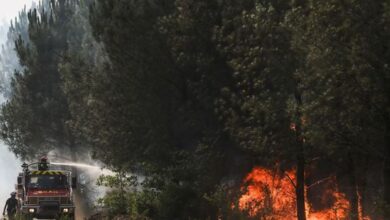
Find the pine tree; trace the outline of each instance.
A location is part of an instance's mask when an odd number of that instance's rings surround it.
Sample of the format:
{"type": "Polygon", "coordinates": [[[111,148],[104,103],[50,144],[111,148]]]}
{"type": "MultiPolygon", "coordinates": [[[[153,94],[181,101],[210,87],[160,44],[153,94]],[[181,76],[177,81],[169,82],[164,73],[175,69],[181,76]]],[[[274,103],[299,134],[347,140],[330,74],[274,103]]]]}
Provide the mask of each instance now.
{"type": "Polygon", "coordinates": [[[317,151],[334,159],[349,164],[345,169],[352,169],[349,171],[350,185],[354,190],[350,193],[351,207],[350,219],[358,219],[358,194],[361,189],[365,174],[362,170],[368,169],[367,165],[359,163],[364,160],[368,160],[367,164],[375,164],[381,156],[383,150],[387,149],[385,140],[386,134],[386,100],[388,88],[382,82],[389,77],[384,60],[388,53],[385,39],[387,35],[383,21],[383,2],[363,1],[312,1],[305,9],[298,12],[298,16],[290,18],[296,22],[296,46],[305,56],[305,70],[301,74],[303,80],[304,98],[308,104],[304,109],[304,113],[307,123],[306,139],[315,146],[317,151]]]}
{"type": "Polygon", "coordinates": [[[64,52],[67,50],[68,22],[73,13],[75,5],[75,1],[69,1],[62,0],[58,1],[51,1],[30,10],[27,15],[28,19],[28,26],[29,42],[25,42],[21,32],[15,43],[17,54],[22,67],[21,71],[16,73],[12,80],[12,94],[10,98],[2,108],[1,121],[2,137],[15,153],[23,158],[34,158],[36,154],[46,154],[50,149],[68,147],[74,147],[74,140],[66,123],[70,116],[66,100],[62,90],[62,83],[60,75],[58,71],[58,65],[64,52]],[[46,10],[48,4],[50,4],[50,10],[46,10]]]}
{"type": "Polygon", "coordinates": [[[225,89],[226,97],[220,101],[221,106],[220,112],[225,115],[226,127],[237,140],[243,148],[249,150],[258,157],[262,157],[262,163],[271,163],[281,159],[288,161],[283,166],[289,166],[294,162],[297,168],[296,177],[296,183],[297,213],[298,219],[305,219],[304,173],[305,167],[305,147],[302,124],[303,115],[302,110],[304,105],[302,96],[301,83],[298,72],[301,64],[297,61],[298,55],[295,51],[291,50],[291,32],[284,24],[285,17],[291,6],[285,2],[265,1],[261,3],[256,3],[252,9],[243,11],[234,17],[227,17],[223,19],[224,23],[219,30],[220,49],[227,58],[230,65],[234,72],[234,87],[225,89]]]}

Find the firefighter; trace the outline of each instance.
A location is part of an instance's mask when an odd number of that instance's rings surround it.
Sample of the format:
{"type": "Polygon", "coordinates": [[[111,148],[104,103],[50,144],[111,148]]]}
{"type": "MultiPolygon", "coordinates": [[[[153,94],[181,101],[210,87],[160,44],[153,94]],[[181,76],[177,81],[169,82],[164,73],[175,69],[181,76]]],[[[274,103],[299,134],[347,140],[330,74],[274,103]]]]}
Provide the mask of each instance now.
{"type": "Polygon", "coordinates": [[[18,205],[18,202],[16,198],[16,192],[12,192],[11,195],[11,197],[7,200],[3,210],[3,216],[5,215],[5,211],[7,208],[8,219],[11,220],[15,219],[15,216],[18,205]]]}
{"type": "Polygon", "coordinates": [[[38,164],[38,170],[43,171],[49,170],[48,169],[48,161],[46,157],[42,157],[39,163],[38,164]]]}

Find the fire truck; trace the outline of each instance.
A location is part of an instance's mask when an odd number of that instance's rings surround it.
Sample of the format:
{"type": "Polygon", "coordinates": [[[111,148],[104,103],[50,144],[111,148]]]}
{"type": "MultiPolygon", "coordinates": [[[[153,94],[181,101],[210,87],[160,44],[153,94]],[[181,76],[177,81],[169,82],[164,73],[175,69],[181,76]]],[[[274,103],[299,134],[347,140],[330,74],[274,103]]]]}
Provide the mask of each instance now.
{"type": "Polygon", "coordinates": [[[76,187],[76,177],[72,177],[72,171],[51,166],[46,157],[41,159],[39,162],[30,164],[22,164],[23,172],[19,173],[16,186],[17,196],[20,203],[19,215],[23,216],[23,219],[30,220],[34,218],[57,219],[64,219],[75,220],[75,207],[73,199],[73,191],[76,187]]]}

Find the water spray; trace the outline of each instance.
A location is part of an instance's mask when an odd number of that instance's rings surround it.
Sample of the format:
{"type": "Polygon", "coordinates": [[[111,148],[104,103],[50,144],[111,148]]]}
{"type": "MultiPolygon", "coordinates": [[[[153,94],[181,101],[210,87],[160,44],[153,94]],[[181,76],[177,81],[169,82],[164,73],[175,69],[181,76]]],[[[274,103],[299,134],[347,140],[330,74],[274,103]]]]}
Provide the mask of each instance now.
{"type": "MultiPolygon", "coordinates": [[[[93,178],[88,181],[96,182],[98,177],[99,176],[103,174],[104,175],[114,175],[114,172],[108,169],[103,168],[103,167],[86,163],[68,162],[50,162],[50,165],[61,166],[73,167],[78,168],[81,170],[84,170],[87,174],[88,178],[93,178]]],[[[82,189],[81,191],[77,191],[75,195],[75,204],[77,204],[78,208],[76,209],[76,213],[77,219],[83,219],[91,214],[91,213],[87,204],[86,203],[85,196],[86,195],[81,193],[82,189]]],[[[93,191],[91,195],[90,193],[90,198],[96,197],[97,198],[101,197],[105,194],[106,190],[106,188],[100,186],[94,185],[93,187],[95,191],[93,191]]],[[[80,182],[83,184],[89,185],[88,184],[80,182]]],[[[95,200],[97,199],[92,199],[95,200]]]]}
{"type": "Polygon", "coordinates": [[[64,166],[70,166],[83,168],[96,169],[101,169],[100,167],[92,165],[80,163],[70,163],[54,162],[50,162],[50,164],[64,166]]]}
{"type": "Polygon", "coordinates": [[[82,163],[68,162],[50,162],[50,164],[54,165],[65,166],[76,167],[80,168],[84,168],[93,170],[100,171],[105,174],[113,174],[113,172],[111,170],[99,167],[99,166],[87,164],[82,163]]]}

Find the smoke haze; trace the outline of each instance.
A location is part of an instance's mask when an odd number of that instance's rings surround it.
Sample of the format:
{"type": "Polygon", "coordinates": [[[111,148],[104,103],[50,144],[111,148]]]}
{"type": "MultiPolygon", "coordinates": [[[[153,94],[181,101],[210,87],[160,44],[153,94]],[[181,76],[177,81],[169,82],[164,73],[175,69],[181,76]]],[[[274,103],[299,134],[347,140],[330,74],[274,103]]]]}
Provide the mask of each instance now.
{"type": "MultiPolygon", "coordinates": [[[[14,191],[16,180],[17,175],[20,170],[21,162],[9,151],[7,146],[2,142],[0,142],[0,208],[2,209],[6,199],[9,197],[10,192],[14,191]]],[[[0,0],[0,45],[2,45],[6,42],[7,36],[7,32],[9,27],[10,21],[18,15],[18,11],[22,9],[26,4],[28,8],[33,2],[32,0],[0,0]]],[[[0,103],[4,103],[6,101],[1,93],[0,96],[0,103]]]]}
{"type": "Polygon", "coordinates": [[[16,182],[16,178],[18,173],[20,169],[20,163],[10,151],[9,153],[7,146],[5,146],[1,141],[0,144],[0,173],[1,177],[0,182],[0,208],[2,209],[6,199],[9,197],[10,192],[14,191],[14,185],[16,182]]]}

